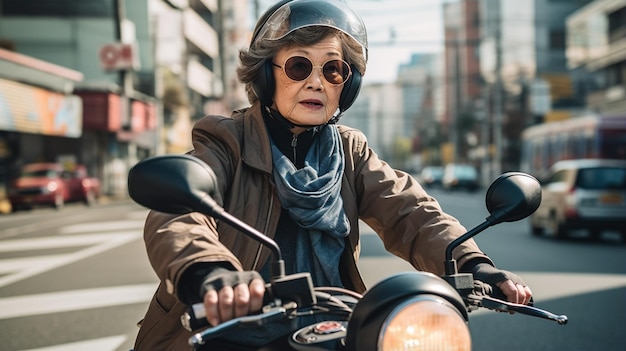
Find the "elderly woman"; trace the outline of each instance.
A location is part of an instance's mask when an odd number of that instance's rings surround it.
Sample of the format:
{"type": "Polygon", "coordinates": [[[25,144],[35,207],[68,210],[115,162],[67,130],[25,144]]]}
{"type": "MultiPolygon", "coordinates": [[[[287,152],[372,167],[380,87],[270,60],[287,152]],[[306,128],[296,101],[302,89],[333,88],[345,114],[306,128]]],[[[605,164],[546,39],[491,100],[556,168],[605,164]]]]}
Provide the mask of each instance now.
{"type": "MultiPolygon", "coordinates": [[[[366,288],[357,268],[360,250],[359,219],[365,222],[379,235],[388,251],[406,260],[417,269],[443,275],[445,247],[467,230],[454,218],[445,213],[437,202],[410,175],[392,168],[378,157],[359,130],[335,124],[357,97],[367,62],[367,39],[364,23],[344,2],[336,0],[293,0],[278,2],[258,20],[249,48],[241,51],[238,75],[246,87],[251,106],[233,113],[230,117],[208,116],[197,122],[192,132],[193,150],[189,153],[204,161],[215,171],[219,184],[214,197],[227,211],[277,241],[282,249],[287,273],[310,272],[315,286],[337,286],[364,293],[366,288]]],[[[144,233],[149,259],[161,282],[144,319],[135,346],[136,350],[180,350],[185,348],[190,334],[180,326],[179,318],[189,304],[203,302],[211,326],[261,309],[265,287],[264,282],[269,280],[269,250],[225,224],[200,214],[172,215],[152,211],[148,216],[144,233]]],[[[497,269],[470,239],[455,250],[454,257],[462,270],[500,288],[510,301],[527,304],[532,294],[516,275],[497,269]]]]}

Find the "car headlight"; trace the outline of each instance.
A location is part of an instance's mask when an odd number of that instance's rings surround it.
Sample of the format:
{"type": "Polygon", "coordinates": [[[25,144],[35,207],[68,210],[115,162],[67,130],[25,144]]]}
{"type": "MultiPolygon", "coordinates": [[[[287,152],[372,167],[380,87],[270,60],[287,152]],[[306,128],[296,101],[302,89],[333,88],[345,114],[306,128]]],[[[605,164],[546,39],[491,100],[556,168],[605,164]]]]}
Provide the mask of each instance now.
{"type": "Polygon", "coordinates": [[[456,308],[451,305],[446,301],[438,297],[430,295],[424,295],[402,302],[391,311],[384,322],[378,340],[378,351],[463,351],[471,349],[471,338],[467,324],[456,308]]]}
{"type": "Polygon", "coordinates": [[[46,192],[51,193],[55,191],[59,188],[59,185],[55,182],[49,182],[46,187],[45,190],[46,192]]]}

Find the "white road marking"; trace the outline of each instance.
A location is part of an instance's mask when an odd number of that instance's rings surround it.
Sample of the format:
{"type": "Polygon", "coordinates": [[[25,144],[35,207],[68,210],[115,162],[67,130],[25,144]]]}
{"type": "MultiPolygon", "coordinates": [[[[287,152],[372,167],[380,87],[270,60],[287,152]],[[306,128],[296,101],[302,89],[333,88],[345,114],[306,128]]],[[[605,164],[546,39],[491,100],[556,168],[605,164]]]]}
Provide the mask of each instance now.
{"type": "Polygon", "coordinates": [[[113,232],[121,230],[136,229],[143,229],[144,221],[140,220],[127,220],[123,221],[95,222],[77,224],[65,226],[60,229],[60,234],[82,234],[90,232],[99,232],[106,231],[113,232]]]}
{"type": "Polygon", "coordinates": [[[57,236],[25,239],[5,240],[0,243],[0,252],[8,252],[45,249],[69,247],[84,246],[98,244],[106,241],[117,234],[115,233],[108,232],[104,233],[98,233],[86,235],[67,236],[59,237],[57,236]]]}
{"type": "Polygon", "coordinates": [[[126,341],[127,337],[123,335],[115,336],[77,342],[34,349],[22,350],[23,351],[83,351],[87,350],[96,351],[112,351],[117,350],[124,341],[126,341]]]}
{"type": "Polygon", "coordinates": [[[4,319],[47,314],[123,305],[149,302],[158,284],[154,283],[152,284],[144,284],[110,287],[44,293],[42,294],[24,295],[12,297],[0,298],[0,319],[4,319]]]}
{"type": "MultiPolygon", "coordinates": [[[[141,238],[144,221],[147,211],[137,211],[129,214],[129,220],[71,225],[61,228],[60,232],[63,236],[5,240],[0,243],[0,287],[37,275],[49,270],[81,260],[141,238]],[[37,255],[37,250],[53,249],[74,248],[72,253],[46,255],[37,255]],[[2,253],[21,252],[28,252],[30,257],[1,258],[2,253]]],[[[142,284],[56,292],[0,298],[0,319],[16,318],[105,307],[149,302],[157,286],[157,282],[150,284],[142,284]]],[[[85,350],[106,351],[115,351],[129,339],[126,334],[107,337],[21,351],[81,351],[85,350]]],[[[16,236],[46,227],[49,223],[36,223],[0,231],[0,237],[16,236]]]]}
{"type": "MultiPolygon", "coordinates": [[[[111,233],[105,236],[100,234],[95,234],[100,242],[88,247],[68,254],[64,254],[35,257],[23,259],[23,258],[0,260],[0,272],[14,272],[0,277],[0,287],[28,278],[64,265],[72,263],[125,244],[131,241],[141,237],[141,232],[136,230],[134,231],[111,233]]],[[[66,237],[57,238],[51,237],[49,238],[18,239],[17,242],[5,241],[1,243],[3,247],[5,243],[9,246],[20,247],[29,242],[34,246],[41,247],[37,242],[41,240],[51,246],[56,239],[66,243],[66,237]]],[[[89,235],[72,237],[78,242],[84,242],[89,235]]]]}

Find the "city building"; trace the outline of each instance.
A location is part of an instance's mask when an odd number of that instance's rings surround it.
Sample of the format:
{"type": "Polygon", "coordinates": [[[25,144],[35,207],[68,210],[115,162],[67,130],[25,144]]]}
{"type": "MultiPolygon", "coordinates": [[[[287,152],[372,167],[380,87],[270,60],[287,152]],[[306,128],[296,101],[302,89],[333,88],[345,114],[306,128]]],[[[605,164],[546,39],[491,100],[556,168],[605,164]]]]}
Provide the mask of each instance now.
{"type": "MultiPolygon", "coordinates": [[[[88,165],[91,173],[101,179],[105,194],[126,195],[126,171],[139,160],[158,153],[187,151],[190,146],[190,129],[195,120],[209,113],[225,114],[245,104],[245,96],[234,75],[238,49],[247,44],[250,31],[247,0],[224,1],[216,0],[61,0],[57,1],[35,0],[25,2],[18,0],[1,0],[0,5],[0,46],[6,51],[53,65],[65,73],[72,72],[70,82],[57,91],[66,96],[78,96],[82,110],[80,135],[64,136],[75,140],[54,140],[55,147],[47,147],[44,134],[35,134],[0,126],[2,137],[7,143],[11,161],[2,165],[4,173],[12,173],[21,164],[40,160],[53,161],[70,158],[88,165]],[[55,146],[73,142],[77,147],[56,151],[55,146]],[[30,139],[42,139],[34,143],[30,139]]],[[[25,83],[49,90],[44,73],[26,77],[21,72],[7,78],[4,70],[0,77],[12,83],[25,83]]]]}
{"type": "Polygon", "coordinates": [[[90,145],[82,143],[83,127],[82,101],[79,96],[72,94],[75,85],[83,81],[83,74],[74,70],[11,51],[0,48],[0,202],[4,197],[5,187],[11,177],[15,175],[25,160],[34,161],[42,161],[56,157],[66,162],[76,162],[83,159],[75,154],[76,149],[88,154],[90,145]]]}
{"type": "MultiPolygon", "coordinates": [[[[444,131],[450,142],[447,146],[448,151],[445,158],[444,163],[453,162],[469,162],[473,151],[480,146],[476,141],[481,130],[478,123],[483,114],[482,95],[483,87],[480,72],[480,57],[479,53],[480,35],[480,17],[478,0],[465,0],[453,3],[444,3],[444,73],[444,82],[443,80],[445,98],[444,131]]],[[[485,139],[480,135],[481,140],[485,139]]]]}
{"type": "Polygon", "coordinates": [[[626,111],[626,0],[595,0],[572,14],[567,19],[567,64],[574,74],[577,93],[586,104],[587,108],[598,113],[608,115],[624,115],[626,111]]]}
{"type": "Polygon", "coordinates": [[[523,129],[528,126],[546,121],[554,121],[569,118],[576,112],[585,108],[576,96],[572,81],[572,73],[568,71],[565,62],[565,45],[566,31],[565,18],[590,0],[538,0],[528,1],[506,0],[480,0],[480,71],[485,90],[483,94],[487,117],[492,136],[490,142],[493,146],[491,173],[496,174],[506,171],[518,169],[520,153],[520,136],[523,129]]]}
{"type": "Polygon", "coordinates": [[[418,171],[424,162],[431,163],[440,163],[441,155],[438,144],[440,136],[440,125],[443,112],[442,87],[437,81],[441,74],[440,54],[414,53],[407,63],[400,64],[395,81],[387,83],[372,83],[364,84],[353,106],[345,114],[339,122],[359,129],[367,136],[370,147],[389,163],[395,167],[411,171],[418,171]]]}

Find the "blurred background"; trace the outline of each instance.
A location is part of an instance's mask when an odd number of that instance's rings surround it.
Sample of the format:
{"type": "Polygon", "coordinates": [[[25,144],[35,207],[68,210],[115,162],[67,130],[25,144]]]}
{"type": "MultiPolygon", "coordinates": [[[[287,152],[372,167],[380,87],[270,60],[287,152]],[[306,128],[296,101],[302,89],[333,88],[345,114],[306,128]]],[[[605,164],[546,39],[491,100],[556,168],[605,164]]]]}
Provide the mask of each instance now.
{"type": "MultiPolygon", "coordinates": [[[[505,170],[523,170],[539,177],[556,159],[588,156],[626,158],[625,86],[626,70],[626,0],[468,0],[448,1],[348,0],[349,4],[362,14],[370,33],[370,62],[360,96],[341,122],[364,130],[373,148],[394,166],[416,173],[425,167],[464,162],[477,168],[483,185],[505,170]],[[605,131],[605,117],[612,117],[611,131],[605,131]],[[576,125],[564,130],[565,123],[576,121],[576,125]]],[[[238,49],[247,46],[255,18],[272,3],[266,0],[86,0],[32,1],[0,0],[0,184],[2,189],[24,164],[39,162],[81,163],[101,182],[104,196],[125,196],[125,174],[136,161],[155,154],[184,152],[190,148],[190,129],[194,121],[207,114],[224,114],[248,104],[235,76],[238,49]]]]}
{"type": "MultiPolygon", "coordinates": [[[[128,170],[141,159],[154,155],[189,151],[192,124],[206,114],[225,114],[249,104],[235,74],[239,49],[246,48],[256,19],[274,2],[265,0],[0,0],[0,214],[0,294],[0,338],[3,350],[70,351],[81,350],[126,351],[132,347],[137,327],[158,282],[145,254],[141,233],[147,210],[127,199],[128,170]]],[[[393,166],[413,173],[445,209],[469,228],[482,222],[488,214],[482,205],[485,187],[502,172],[519,170],[547,180],[555,161],[586,158],[626,159],[626,0],[346,0],[365,20],[369,35],[369,61],[360,95],[340,122],[363,130],[372,148],[393,166]]],[[[501,225],[476,237],[481,248],[503,268],[518,273],[532,286],[537,307],[568,315],[571,321],[566,327],[524,316],[493,313],[471,313],[471,327],[475,350],[622,350],[626,341],[626,254],[626,161],[591,171],[569,167],[543,183],[546,208],[546,216],[501,225]],[[590,238],[568,229],[569,221],[592,225],[590,238]],[[575,181],[577,174],[595,175],[592,186],[575,181]]],[[[360,266],[368,287],[395,272],[413,269],[386,252],[373,231],[363,226],[360,266]]]]}

